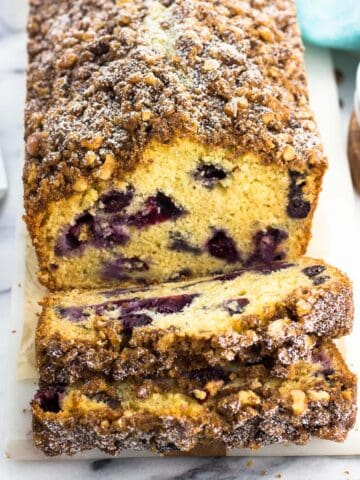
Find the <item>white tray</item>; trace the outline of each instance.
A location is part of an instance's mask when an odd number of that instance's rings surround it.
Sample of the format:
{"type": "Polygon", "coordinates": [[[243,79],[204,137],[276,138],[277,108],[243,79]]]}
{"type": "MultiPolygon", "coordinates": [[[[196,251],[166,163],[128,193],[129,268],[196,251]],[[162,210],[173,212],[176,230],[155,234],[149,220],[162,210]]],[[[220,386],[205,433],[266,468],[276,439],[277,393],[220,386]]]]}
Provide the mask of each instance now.
{"type": "MultiPolygon", "coordinates": [[[[356,298],[360,298],[359,291],[360,281],[357,262],[358,232],[355,216],[353,191],[345,151],[345,144],[342,133],[336,86],[334,80],[332,62],[328,51],[309,47],[306,56],[312,102],[330,162],[314,223],[313,239],[307,254],[316,257],[321,257],[343,269],[354,281],[356,298]]],[[[23,225],[19,222],[17,241],[17,254],[12,295],[12,310],[9,340],[10,351],[6,411],[6,454],[11,458],[21,460],[43,460],[47,458],[33,446],[31,434],[31,418],[29,404],[36,388],[36,381],[20,381],[16,379],[17,355],[20,343],[25,309],[24,294],[25,270],[24,266],[25,232],[23,225]]],[[[283,445],[264,448],[256,452],[236,449],[227,451],[228,456],[252,455],[256,456],[325,455],[360,455],[360,420],[343,444],[314,439],[306,446],[283,445]]],[[[358,344],[360,337],[360,325],[356,320],[354,333],[341,344],[349,366],[355,373],[360,374],[360,354],[358,344]]],[[[82,459],[86,458],[97,459],[107,457],[103,453],[94,450],[76,455],[73,459],[82,459]]],[[[120,456],[125,457],[135,456],[142,457],[156,455],[149,452],[124,451],[120,456]]]]}

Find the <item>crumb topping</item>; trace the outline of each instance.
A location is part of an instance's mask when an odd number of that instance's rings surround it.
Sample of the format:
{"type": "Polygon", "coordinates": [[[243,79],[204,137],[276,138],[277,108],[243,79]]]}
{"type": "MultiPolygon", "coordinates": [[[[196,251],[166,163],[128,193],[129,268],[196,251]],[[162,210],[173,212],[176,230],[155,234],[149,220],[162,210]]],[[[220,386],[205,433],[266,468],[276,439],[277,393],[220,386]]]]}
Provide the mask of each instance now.
{"type": "Polygon", "coordinates": [[[27,212],[43,209],[47,202],[68,196],[90,184],[96,185],[123,176],[125,172],[134,169],[149,141],[170,142],[173,138],[188,137],[206,144],[233,149],[235,153],[251,151],[260,155],[264,162],[278,162],[316,165],[325,161],[313,116],[310,110],[303,61],[303,50],[297,24],[293,0],[133,0],[94,0],[72,1],[30,0],[31,9],[28,26],[29,42],[28,92],[25,119],[26,154],[27,158],[24,175],[27,212]]]}

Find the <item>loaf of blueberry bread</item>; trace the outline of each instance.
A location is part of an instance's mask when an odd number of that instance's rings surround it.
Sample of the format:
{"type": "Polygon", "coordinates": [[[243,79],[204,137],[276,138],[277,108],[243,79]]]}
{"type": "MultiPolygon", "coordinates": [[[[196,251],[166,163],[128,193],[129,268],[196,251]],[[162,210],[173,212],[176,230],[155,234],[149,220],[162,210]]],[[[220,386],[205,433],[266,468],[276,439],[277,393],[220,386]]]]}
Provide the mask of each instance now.
{"type": "Polygon", "coordinates": [[[153,449],[160,452],[175,450],[187,451],[199,444],[220,441],[229,447],[247,447],[254,448],[275,443],[290,442],[303,444],[312,436],[338,441],[342,441],[354,423],[356,412],[356,378],[348,370],[335,346],[329,342],[314,349],[312,357],[306,362],[300,361],[292,366],[286,379],[272,376],[264,364],[223,368],[217,367],[190,371],[181,378],[157,377],[120,382],[112,382],[94,377],[89,381],[70,386],[42,386],[32,402],[34,443],[48,455],[71,454],[96,447],[110,454],[116,454],[125,449],[153,449]]]}
{"type": "Polygon", "coordinates": [[[353,318],[352,287],[347,277],[338,270],[320,261],[308,258],[302,258],[293,263],[280,262],[197,280],[171,283],[158,286],[96,291],[75,291],[52,293],[43,300],[43,308],[36,334],[37,361],[41,380],[47,383],[73,383],[101,373],[120,381],[129,376],[147,375],[167,371],[173,376],[181,375],[187,370],[225,364],[232,360],[252,363],[261,361],[265,357],[271,357],[274,369],[286,376],[286,366],[301,358],[307,358],[318,341],[324,337],[337,337],[349,332],[353,318]]]}
{"type": "Polygon", "coordinates": [[[28,88],[26,114],[26,163],[24,173],[26,220],[39,260],[41,281],[50,288],[91,288],[123,282],[153,283],[229,271],[246,266],[296,257],[304,253],[309,240],[311,224],[326,163],[313,116],[310,110],[303,61],[303,50],[296,20],[294,0],[192,0],[76,1],[30,0],[28,88]]]}

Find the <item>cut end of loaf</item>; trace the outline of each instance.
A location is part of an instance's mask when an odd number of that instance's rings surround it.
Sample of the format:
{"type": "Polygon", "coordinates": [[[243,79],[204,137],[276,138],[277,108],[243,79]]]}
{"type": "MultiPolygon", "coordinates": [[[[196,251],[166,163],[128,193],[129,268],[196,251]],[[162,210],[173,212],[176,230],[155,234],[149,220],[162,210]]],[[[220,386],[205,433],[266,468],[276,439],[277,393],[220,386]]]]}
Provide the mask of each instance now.
{"type": "Polygon", "coordinates": [[[40,259],[40,280],[51,288],[95,288],[102,285],[163,282],[229,271],[244,266],[293,258],[303,254],[310,237],[310,226],[319,191],[322,172],[315,169],[295,170],[272,164],[264,164],[257,155],[249,154],[236,157],[229,151],[219,148],[212,148],[184,139],[167,145],[155,144],[147,150],[142,163],[123,181],[112,181],[101,189],[87,188],[69,198],[50,204],[47,212],[38,216],[36,224],[30,224],[35,235],[38,255],[40,259]]]}

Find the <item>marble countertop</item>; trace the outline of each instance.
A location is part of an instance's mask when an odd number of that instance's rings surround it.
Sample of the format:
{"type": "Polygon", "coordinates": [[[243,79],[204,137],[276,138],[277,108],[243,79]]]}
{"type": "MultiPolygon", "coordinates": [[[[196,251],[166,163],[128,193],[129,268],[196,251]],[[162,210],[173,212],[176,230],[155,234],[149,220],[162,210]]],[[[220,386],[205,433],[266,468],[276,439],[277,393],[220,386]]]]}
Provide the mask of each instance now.
{"type": "MultiPolygon", "coordinates": [[[[269,457],[249,459],[245,457],[231,458],[180,458],[108,460],[95,462],[89,461],[14,462],[5,458],[3,445],[0,444],[0,479],[15,479],[41,480],[51,476],[52,480],[68,478],[92,480],[100,477],[104,480],[112,478],[158,480],[244,480],[261,478],[294,480],[300,478],[304,480],[327,479],[343,479],[360,480],[360,457],[269,457]]],[[[15,254],[14,247],[15,221],[21,206],[20,183],[22,151],[22,124],[25,83],[24,67],[26,62],[25,43],[25,33],[12,31],[1,19],[1,5],[0,7],[0,147],[3,154],[9,185],[8,195],[0,202],[0,376],[0,438],[3,439],[4,424],[3,411],[7,350],[6,341],[8,336],[13,259],[15,254]]],[[[344,135],[347,135],[347,129],[352,103],[356,65],[358,60],[348,54],[338,52],[333,55],[336,68],[343,73],[343,78],[339,85],[339,96],[342,106],[344,135]]],[[[356,207],[360,219],[360,197],[356,195],[356,207]]]]}

